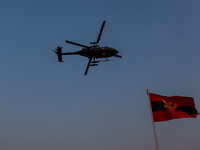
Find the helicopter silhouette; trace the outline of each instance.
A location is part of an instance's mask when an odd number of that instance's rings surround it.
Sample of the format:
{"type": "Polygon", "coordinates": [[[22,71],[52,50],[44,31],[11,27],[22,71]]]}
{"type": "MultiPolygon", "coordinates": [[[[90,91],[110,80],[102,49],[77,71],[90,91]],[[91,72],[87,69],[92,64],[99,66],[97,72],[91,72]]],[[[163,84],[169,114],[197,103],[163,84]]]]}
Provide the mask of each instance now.
{"type": "Polygon", "coordinates": [[[66,40],[64,41],[67,43],[82,47],[83,47],[82,50],[77,51],[73,52],[70,52],[62,53],[62,47],[58,46],[57,47],[54,51],[58,56],[58,60],[59,62],[63,62],[62,57],[64,55],[80,55],[86,57],[88,57],[89,61],[86,68],[84,75],[87,75],[88,70],[90,66],[98,66],[99,61],[100,62],[111,61],[107,59],[109,57],[116,56],[114,57],[122,58],[122,56],[116,54],[120,53],[115,49],[107,46],[103,47],[99,47],[99,45],[97,45],[99,42],[105,25],[106,21],[103,21],[98,37],[96,42],[90,42],[91,46],[88,46],[81,44],[66,40]],[[98,60],[100,61],[94,60],[99,58],[106,58],[105,60],[98,60]]]}

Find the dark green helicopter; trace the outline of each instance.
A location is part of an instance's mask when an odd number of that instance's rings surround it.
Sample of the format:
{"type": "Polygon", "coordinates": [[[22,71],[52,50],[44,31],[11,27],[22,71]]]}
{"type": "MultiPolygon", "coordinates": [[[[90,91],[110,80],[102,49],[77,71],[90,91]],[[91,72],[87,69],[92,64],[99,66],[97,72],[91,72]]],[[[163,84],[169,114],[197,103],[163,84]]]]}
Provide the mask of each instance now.
{"type": "Polygon", "coordinates": [[[55,52],[58,56],[58,60],[59,62],[63,62],[62,60],[62,56],[65,55],[79,55],[83,56],[88,57],[89,61],[85,71],[84,75],[88,75],[87,74],[89,67],[90,66],[95,66],[99,65],[97,63],[101,62],[110,61],[106,58],[110,57],[115,56],[121,58],[123,57],[119,55],[116,54],[120,53],[115,49],[107,46],[103,47],[99,47],[99,45],[97,45],[99,42],[105,25],[106,21],[103,21],[98,37],[96,42],[90,42],[91,46],[88,46],[77,43],[71,41],[65,40],[66,43],[72,44],[78,46],[83,47],[82,50],[73,52],[62,53],[62,47],[58,46],[55,51],[55,52]],[[101,60],[98,61],[94,60],[99,58],[105,58],[107,59],[105,60],[101,60]]]}

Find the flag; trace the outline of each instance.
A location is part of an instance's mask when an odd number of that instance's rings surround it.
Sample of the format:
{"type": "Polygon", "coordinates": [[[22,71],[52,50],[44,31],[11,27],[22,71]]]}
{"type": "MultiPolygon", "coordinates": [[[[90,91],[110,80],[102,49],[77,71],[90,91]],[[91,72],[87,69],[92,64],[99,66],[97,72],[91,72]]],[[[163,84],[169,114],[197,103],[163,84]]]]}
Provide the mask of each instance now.
{"type": "Polygon", "coordinates": [[[154,121],[154,122],[167,121],[172,119],[187,118],[197,118],[195,117],[199,114],[197,111],[195,107],[194,99],[191,97],[175,96],[171,96],[171,97],[159,95],[151,93],[149,93],[149,96],[151,104],[154,121]]]}

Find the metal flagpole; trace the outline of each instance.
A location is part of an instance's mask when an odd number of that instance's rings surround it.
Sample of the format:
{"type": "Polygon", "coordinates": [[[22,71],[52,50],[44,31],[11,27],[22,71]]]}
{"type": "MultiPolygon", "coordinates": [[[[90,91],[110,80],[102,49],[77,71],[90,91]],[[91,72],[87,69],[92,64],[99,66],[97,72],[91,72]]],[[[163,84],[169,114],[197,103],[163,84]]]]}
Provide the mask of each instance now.
{"type": "Polygon", "coordinates": [[[155,124],[153,115],[151,102],[149,93],[149,89],[147,89],[147,93],[149,100],[151,113],[153,126],[155,138],[156,146],[157,150],[159,150],[158,141],[156,133],[155,124]]]}

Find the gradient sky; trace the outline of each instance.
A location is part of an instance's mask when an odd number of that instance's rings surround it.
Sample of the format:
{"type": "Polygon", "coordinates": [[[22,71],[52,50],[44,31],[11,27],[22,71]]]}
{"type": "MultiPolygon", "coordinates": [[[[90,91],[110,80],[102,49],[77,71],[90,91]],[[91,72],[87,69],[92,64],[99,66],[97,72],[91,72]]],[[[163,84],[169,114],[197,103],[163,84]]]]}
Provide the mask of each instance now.
{"type": "MultiPolygon", "coordinates": [[[[0,46],[1,52],[0,59],[1,77],[0,92],[0,150],[7,150],[134,150],[156,150],[148,98],[146,94],[147,87],[153,93],[169,96],[177,95],[194,97],[196,107],[200,112],[200,8],[200,0],[194,0],[108,0],[17,0],[0,0],[0,46]],[[63,56],[64,63],[57,62],[57,57],[51,50],[58,46],[62,46],[64,52],[80,50],[80,47],[65,43],[66,39],[86,45],[96,40],[103,20],[107,20],[99,46],[109,46],[117,49],[124,58],[111,58],[111,62],[100,63],[98,67],[91,67],[87,76],[83,75],[88,61],[86,57],[76,56],[63,56]]],[[[180,119],[164,122],[156,123],[156,129],[159,142],[160,150],[176,149],[181,150],[199,150],[200,126],[200,117],[194,119],[180,119]]]]}

